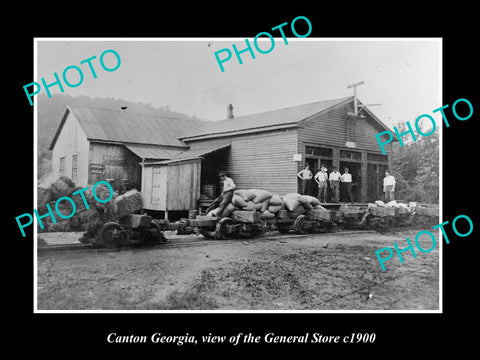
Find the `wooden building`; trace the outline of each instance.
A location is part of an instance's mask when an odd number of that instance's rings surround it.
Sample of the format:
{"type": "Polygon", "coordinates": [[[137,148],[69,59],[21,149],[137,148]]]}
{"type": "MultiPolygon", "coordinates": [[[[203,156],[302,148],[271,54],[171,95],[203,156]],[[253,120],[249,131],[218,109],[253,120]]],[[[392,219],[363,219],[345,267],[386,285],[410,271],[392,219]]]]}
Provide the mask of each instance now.
{"type": "Polygon", "coordinates": [[[183,119],[160,117],[123,111],[84,107],[67,106],[50,146],[52,152],[52,169],[55,176],[64,175],[70,178],[79,186],[91,185],[100,180],[112,179],[117,180],[127,179],[135,183],[136,187],[140,190],[141,182],[141,162],[165,160],[170,159],[189,149],[189,146],[177,138],[201,127],[203,122],[183,119]]]}
{"type": "MultiPolygon", "coordinates": [[[[296,174],[308,163],[314,175],[321,165],[327,165],[330,172],[334,165],[343,173],[343,168],[348,167],[353,178],[354,201],[361,202],[377,200],[382,197],[384,170],[390,165],[391,144],[386,146],[387,155],[383,155],[375,137],[378,133],[389,129],[374,114],[364,106],[357,116],[353,115],[354,97],[347,97],[338,99],[322,101],[235,118],[228,108],[227,120],[212,122],[193,133],[180,139],[192,147],[207,144],[213,145],[227,141],[231,144],[221,159],[222,166],[234,180],[239,188],[261,188],[280,194],[300,191],[300,183],[296,174]]],[[[310,194],[316,195],[316,184],[311,180],[310,194]]]]}

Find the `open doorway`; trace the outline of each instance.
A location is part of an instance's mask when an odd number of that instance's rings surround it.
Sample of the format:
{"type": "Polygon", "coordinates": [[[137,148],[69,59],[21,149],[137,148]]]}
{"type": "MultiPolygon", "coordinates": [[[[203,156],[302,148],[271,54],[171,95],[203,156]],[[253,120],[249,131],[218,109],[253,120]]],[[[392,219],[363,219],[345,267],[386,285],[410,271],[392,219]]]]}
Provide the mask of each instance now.
{"type": "MultiPolygon", "coordinates": [[[[353,202],[360,202],[361,200],[362,179],[361,176],[361,162],[356,162],[340,161],[340,167],[339,171],[343,175],[345,168],[348,168],[349,172],[352,176],[352,184],[353,202]]],[[[340,202],[347,202],[348,200],[345,187],[341,183],[340,192],[340,202]]]]}
{"type": "MultiPolygon", "coordinates": [[[[327,175],[332,171],[333,165],[333,161],[330,159],[310,157],[305,157],[305,164],[308,164],[314,177],[323,165],[327,167],[327,175]]],[[[318,186],[313,178],[308,184],[306,188],[305,194],[310,195],[316,197],[318,196],[318,186]]],[[[331,192],[329,183],[327,182],[328,189],[327,192],[327,202],[330,202],[331,192]]]]}

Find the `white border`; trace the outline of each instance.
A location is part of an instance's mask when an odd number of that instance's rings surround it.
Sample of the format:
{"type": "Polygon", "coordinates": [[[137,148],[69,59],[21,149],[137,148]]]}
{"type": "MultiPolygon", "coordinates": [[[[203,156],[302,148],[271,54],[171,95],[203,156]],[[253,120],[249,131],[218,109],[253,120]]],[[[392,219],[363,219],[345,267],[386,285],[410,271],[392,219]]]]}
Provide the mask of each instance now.
{"type": "MultiPolygon", "coordinates": [[[[38,314],[50,313],[59,314],[79,314],[113,314],[129,314],[133,313],[144,314],[179,314],[225,314],[240,313],[263,314],[322,314],[326,313],[345,314],[376,314],[383,313],[387,314],[398,313],[430,313],[439,314],[443,313],[443,243],[440,228],[438,237],[439,253],[439,310],[433,310],[39,310],[37,300],[37,268],[38,264],[37,257],[37,227],[33,222],[34,255],[34,306],[33,313],[38,314]]],[[[39,41],[153,41],[237,41],[244,41],[246,38],[172,38],[91,38],[87,37],[79,38],[51,38],[44,37],[40,38],[33,38],[34,52],[34,81],[38,80],[37,65],[38,54],[37,45],[39,41]]],[[[293,38],[287,37],[288,41],[362,41],[439,41],[439,74],[440,92],[439,107],[443,105],[443,38],[439,37],[423,38],[336,38],[293,38]]],[[[442,121],[440,121],[439,132],[440,139],[439,146],[439,205],[440,211],[439,215],[440,223],[443,222],[443,132],[442,121]]],[[[37,159],[37,100],[34,104],[34,196],[33,208],[36,209],[37,199],[37,159]]],[[[283,41],[283,38],[276,37],[274,41],[283,41]]],[[[270,40],[265,38],[257,39],[263,41],[270,40]]],[[[426,108],[424,112],[434,111],[426,108]]],[[[247,39],[252,40],[253,36],[247,39]]]]}

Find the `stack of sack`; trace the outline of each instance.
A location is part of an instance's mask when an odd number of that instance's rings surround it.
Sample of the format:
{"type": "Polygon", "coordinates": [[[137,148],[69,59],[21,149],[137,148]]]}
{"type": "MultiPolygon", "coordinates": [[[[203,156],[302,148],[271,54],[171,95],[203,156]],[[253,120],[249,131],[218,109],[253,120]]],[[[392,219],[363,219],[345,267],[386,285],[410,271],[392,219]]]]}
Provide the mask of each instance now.
{"type": "Polygon", "coordinates": [[[274,218],[279,211],[285,209],[290,212],[296,212],[301,213],[313,209],[324,209],[317,198],[311,196],[292,193],[281,196],[272,193],[266,190],[256,189],[240,190],[235,190],[230,204],[228,204],[223,214],[218,214],[218,208],[214,209],[207,214],[207,216],[229,216],[234,210],[253,211],[257,211],[261,213],[262,217],[267,218],[274,218]]]}
{"type": "MultiPolygon", "coordinates": [[[[46,204],[49,204],[57,222],[55,224],[50,216],[40,219],[44,227],[42,230],[38,224],[38,232],[46,232],[85,231],[88,237],[94,237],[103,224],[110,221],[118,222],[124,215],[135,213],[139,211],[143,208],[143,199],[141,193],[134,189],[128,191],[121,195],[113,191],[112,199],[105,203],[100,203],[94,198],[91,187],[83,193],[90,209],[87,209],[80,194],[72,195],[83,188],[77,187],[73,181],[64,176],[54,179],[50,178],[37,185],[37,190],[38,197],[37,206],[37,210],[40,216],[44,214],[48,211],[46,204]],[[75,205],[75,214],[66,220],[56,214],[55,205],[58,199],[65,196],[71,198],[75,205]]],[[[107,185],[101,183],[96,186],[95,193],[97,197],[102,200],[106,200],[110,195],[110,190],[107,185]]],[[[59,212],[64,216],[68,216],[74,211],[71,202],[64,199],[57,206],[59,212]]]]}

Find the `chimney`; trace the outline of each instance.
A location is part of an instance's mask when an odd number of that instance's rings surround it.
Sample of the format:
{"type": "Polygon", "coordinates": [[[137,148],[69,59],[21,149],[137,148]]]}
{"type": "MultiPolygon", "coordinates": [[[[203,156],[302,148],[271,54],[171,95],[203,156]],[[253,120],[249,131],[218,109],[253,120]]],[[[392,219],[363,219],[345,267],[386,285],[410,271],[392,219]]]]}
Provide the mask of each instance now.
{"type": "Polygon", "coordinates": [[[227,107],[227,119],[233,119],[234,117],[233,112],[233,108],[232,104],[229,104],[227,107]]]}

